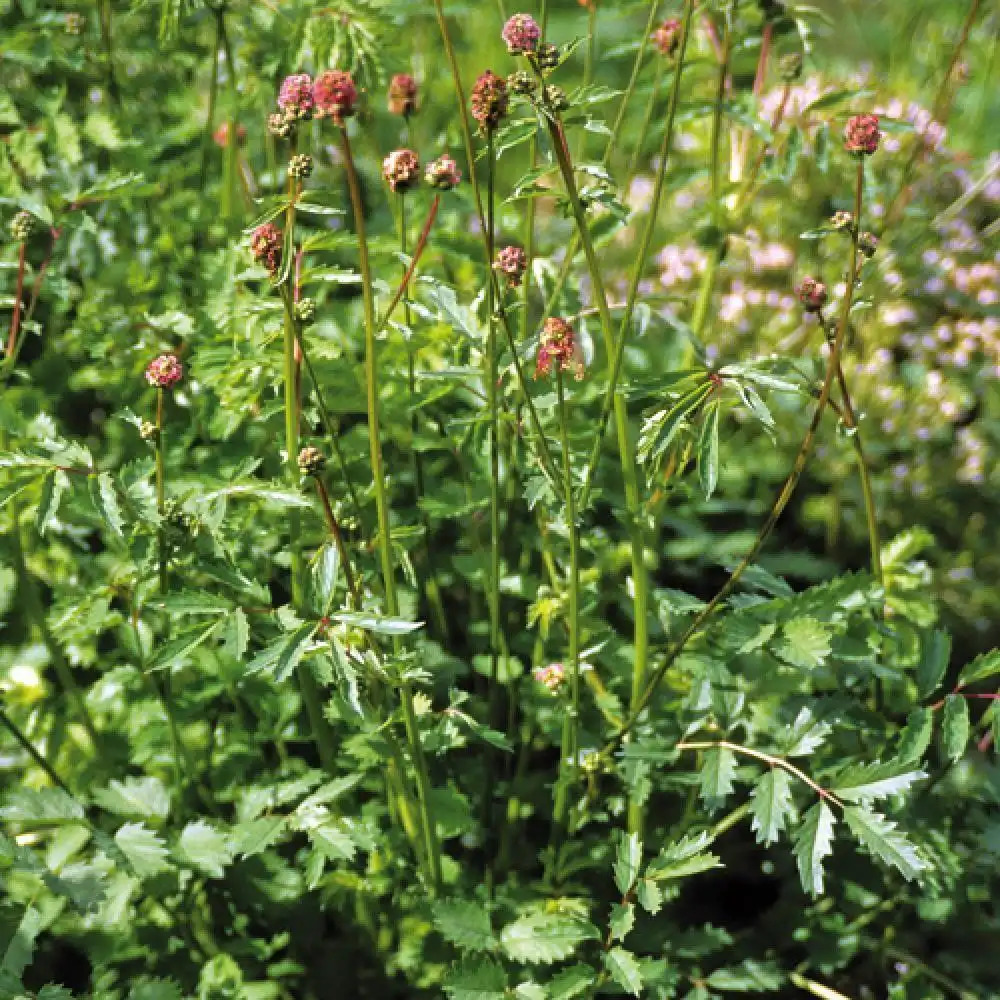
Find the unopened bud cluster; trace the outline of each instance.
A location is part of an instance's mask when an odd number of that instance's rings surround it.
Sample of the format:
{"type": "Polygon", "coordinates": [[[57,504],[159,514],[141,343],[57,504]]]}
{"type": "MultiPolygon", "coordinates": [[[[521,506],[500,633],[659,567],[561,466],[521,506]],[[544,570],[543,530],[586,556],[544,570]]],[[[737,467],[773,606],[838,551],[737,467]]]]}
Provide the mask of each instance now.
{"type": "Polygon", "coordinates": [[[509,288],[514,288],[520,285],[527,266],[527,258],[524,250],[516,246],[507,246],[497,252],[494,262],[495,269],[505,276],[509,288]]]}
{"type": "Polygon", "coordinates": [[[665,21],[652,33],[651,40],[656,49],[664,56],[672,58],[676,53],[680,45],[682,30],[682,24],[676,19],[672,18],[665,21]]]}
{"type": "Polygon", "coordinates": [[[790,53],[781,57],[779,61],[779,74],[782,80],[787,83],[793,83],[801,77],[803,68],[803,61],[802,56],[798,53],[790,53]]]}
{"type": "Polygon", "coordinates": [[[383,176],[392,191],[400,193],[407,191],[419,182],[420,168],[419,158],[414,151],[404,148],[390,152],[383,160],[382,168],[383,176]]]}
{"type": "Polygon", "coordinates": [[[303,153],[293,156],[289,162],[288,169],[289,176],[295,179],[304,179],[309,177],[313,173],[314,162],[312,156],[308,154],[303,153]]]}
{"type": "Polygon", "coordinates": [[[10,224],[10,229],[13,239],[17,242],[23,242],[27,240],[33,231],[35,223],[34,217],[30,212],[22,210],[15,215],[10,224]]]}
{"type": "Polygon", "coordinates": [[[416,81],[411,75],[402,73],[392,76],[389,86],[387,97],[387,106],[390,113],[406,117],[416,112],[418,90],[416,81]]]}
{"type": "Polygon", "coordinates": [[[807,312],[818,312],[822,310],[828,299],[827,287],[820,281],[812,277],[805,277],[800,283],[796,290],[799,300],[807,312]]]}
{"type": "Polygon", "coordinates": [[[479,76],[473,88],[470,101],[471,113],[483,132],[493,131],[508,114],[509,95],[506,81],[491,71],[487,71],[479,76]]]}
{"type": "Polygon", "coordinates": [[[425,171],[425,180],[428,185],[439,190],[450,190],[458,186],[461,180],[461,172],[456,162],[451,156],[444,154],[428,164],[425,171]]]}
{"type": "Polygon", "coordinates": [[[274,223],[266,223],[254,229],[251,235],[250,246],[251,254],[256,262],[264,265],[272,276],[279,270],[282,257],[282,234],[274,223]]]}
{"type": "Polygon", "coordinates": [[[314,321],[317,309],[315,300],[306,296],[294,304],[294,313],[295,317],[300,323],[307,324],[314,321]]]}
{"type": "Polygon", "coordinates": [[[76,36],[82,34],[86,24],[86,19],[84,15],[77,11],[70,11],[65,16],[65,30],[67,34],[76,36]]]}
{"type": "Polygon", "coordinates": [[[322,472],[326,465],[326,458],[322,451],[313,446],[307,446],[302,448],[298,456],[297,461],[298,467],[302,475],[307,476],[315,476],[322,472]]]}

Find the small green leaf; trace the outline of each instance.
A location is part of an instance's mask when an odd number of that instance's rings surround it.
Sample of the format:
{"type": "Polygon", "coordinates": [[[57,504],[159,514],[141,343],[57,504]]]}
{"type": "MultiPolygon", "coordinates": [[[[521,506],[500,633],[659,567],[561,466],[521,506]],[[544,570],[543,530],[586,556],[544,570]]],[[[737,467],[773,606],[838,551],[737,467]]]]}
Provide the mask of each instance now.
{"type": "Polygon", "coordinates": [[[339,550],[334,542],[328,542],[317,551],[311,565],[311,574],[312,604],[320,615],[327,615],[333,602],[340,566],[339,550]]]}
{"type": "Polygon", "coordinates": [[[633,953],[621,947],[616,946],[604,954],[605,967],[612,978],[624,991],[633,996],[639,996],[642,989],[642,975],[637,959],[633,953]]]}
{"type": "Polygon", "coordinates": [[[273,675],[276,681],[281,682],[288,679],[304,655],[318,627],[318,622],[306,623],[272,643],[259,653],[246,665],[247,674],[265,672],[273,675]]]}
{"type": "Polygon", "coordinates": [[[756,833],[758,842],[768,845],[778,840],[794,810],[790,787],[790,779],[788,773],[780,768],[772,768],[764,774],[751,793],[753,813],[752,828],[756,833]]]}
{"type": "Polygon", "coordinates": [[[90,476],[88,484],[91,498],[96,510],[114,535],[119,538],[123,537],[123,529],[124,521],[118,500],[115,486],[110,474],[105,472],[95,476],[90,476]]]}
{"type": "Polygon", "coordinates": [[[906,766],[900,762],[890,762],[886,764],[851,765],[830,782],[832,789],[839,798],[854,802],[868,802],[905,793],[913,783],[926,777],[926,773],[920,770],[906,770],[906,766]]]}
{"type": "Polygon", "coordinates": [[[180,836],[178,843],[179,854],[183,860],[210,877],[219,878],[224,877],[225,869],[233,860],[233,851],[224,833],[202,820],[196,820],[187,824],[180,836]]]}
{"type": "Polygon", "coordinates": [[[114,838],[137,876],[141,878],[155,875],[169,868],[168,851],[161,838],[154,832],[141,823],[125,823],[115,834],[114,838]]]}
{"type": "Polygon", "coordinates": [[[822,894],[824,885],[823,861],[832,852],[833,834],[835,819],[834,814],[822,799],[809,809],[805,814],[801,825],[795,837],[793,851],[797,861],[802,885],[804,890],[814,896],[822,894]]]}
{"type": "Polygon", "coordinates": [[[117,815],[131,818],[165,820],[170,810],[170,798],[168,790],[159,778],[129,776],[121,780],[112,780],[107,789],[98,789],[94,794],[94,801],[102,808],[117,815]]]}
{"type": "Polygon", "coordinates": [[[504,1000],[507,984],[506,976],[501,966],[491,958],[483,957],[467,957],[454,969],[448,973],[443,984],[443,989],[452,1000],[504,1000]]]}
{"type": "Polygon", "coordinates": [[[0,818],[14,823],[53,823],[75,821],[84,818],[83,806],[60,788],[50,787],[37,789],[24,786],[11,788],[4,796],[3,805],[0,809],[0,818]]]}
{"type": "Polygon", "coordinates": [[[713,747],[705,752],[700,777],[700,793],[703,800],[711,807],[719,806],[732,791],[736,767],[734,754],[726,747],[713,747]]]}
{"type": "Polygon", "coordinates": [[[790,664],[805,669],[812,669],[824,662],[831,652],[830,632],[828,626],[812,617],[792,618],[784,624],[782,638],[775,646],[775,654],[790,664]]]}
{"type": "Polygon", "coordinates": [[[424,627],[424,622],[360,612],[344,612],[331,616],[336,621],[379,634],[394,635],[401,635],[410,633],[424,627]]]}
{"type": "Polygon", "coordinates": [[[971,730],[970,717],[967,700],[960,695],[952,694],[945,699],[942,717],[941,733],[942,749],[946,757],[953,762],[964,756],[971,730]]]}
{"type": "Polygon", "coordinates": [[[609,929],[612,940],[622,941],[635,926],[635,908],[632,902],[621,904],[615,904],[612,908],[609,920],[609,929]]]}
{"type": "Polygon", "coordinates": [[[938,688],[949,665],[951,649],[951,637],[942,630],[933,630],[923,635],[921,646],[921,657],[916,669],[915,680],[920,698],[927,698],[938,688]]]}
{"type": "Polygon", "coordinates": [[[995,649],[978,656],[964,667],[959,677],[958,688],[967,686],[1000,674],[1000,649],[995,649]]]}
{"type": "Polygon", "coordinates": [[[719,450],[719,427],[720,405],[718,400],[714,400],[705,407],[697,449],[697,466],[700,483],[706,500],[714,493],[718,480],[719,450]]]}
{"type": "Polygon", "coordinates": [[[844,816],[850,830],[861,844],[870,854],[896,869],[908,880],[915,880],[927,866],[915,848],[897,828],[895,823],[865,806],[850,806],[845,809],[844,816]]]}
{"type": "Polygon", "coordinates": [[[686,836],[679,841],[662,849],[656,859],[648,865],[645,878],[655,880],[665,880],[682,878],[701,873],[721,866],[720,859],[714,854],[705,850],[712,842],[712,838],[706,831],[698,834],[686,836]]]}
{"type": "Polygon", "coordinates": [[[642,860],[642,845],[637,833],[622,835],[618,845],[617,859],[613,866],[615,884],[622,896],[627,895],[631,890],[637,877],[642,860]]]}
{"type": "Polygon", "coordinates": [[[508,957],[517,962],[549,964],[568,958],[582,942],[600,937],[597,929],[587,921],[569,915],[539,912],[524,916],[507,925],[501,933],[501,944],[508,957]]]}
{"type": "Polygon", "coordinates": [[[913,763],[921,759],[929,746],[933,730],[933,711],[926,707],[916,707],[909,715],[905,726],[900,735],[896,758],[902,763],[913,763]]]}
{"type": "Polygon", "coordinates": [[[45,476],[36,517],[36,529],[40,535],[44,535],[47,529],[56,516],[62,498],[68,485],[68,477],[64,471],[53,469],[45,476]]]}
{"type": "Polygon", "coordinates": [[[472,952],[491,951],[497,946],[497,940],[492,927],[489,913],[484,905],[465,900],[445,900],[435,904],[432,910],[435,927],[446,940],[462,950],[472,952]]]}
{"type": "Polygon", "coordinates": [[[550,1000],[570,1000],[583,994],[590,988],[597,979],[597,971],[590,966],[581,964],[577,964],[557,974],[548,984],[550,1000]]]}

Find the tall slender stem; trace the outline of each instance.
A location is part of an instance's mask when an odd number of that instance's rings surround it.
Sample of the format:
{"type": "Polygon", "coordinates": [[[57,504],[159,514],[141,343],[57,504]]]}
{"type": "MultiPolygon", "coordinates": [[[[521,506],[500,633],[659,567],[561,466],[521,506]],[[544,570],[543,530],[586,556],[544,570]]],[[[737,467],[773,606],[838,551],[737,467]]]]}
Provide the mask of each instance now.
{"type": "MultiPolygon", "coordinates": [[[[855,229],[852,240],[848,281],[837,331],[830,346],[824,379],[812,417],[790,472],[766,519],[747,554],[735,568],[723,586],[696,616],[682,634],[669,648],[625,722],[602,751],[606,756],[632,731],[669,669],[693,637],[733,591],[747,569],[756,559],[784,511],[795,490],[811,454],[820,422],[829,401],[847,330],[859,269],[858,233],[855,229]]],[[[860,218],[863,204],[864,164],[860,158],[857,162],[855,192],[855,218],[860,218]]]]}
{"type": "Polygon", "coordinates": [[[624,351],[638,298],[639,289],[652,242],[665,184],[667,167],[673,139],[674,125],[679,102],[681,80],[686,57],[695,0],[686,0],[684,19],[670,95],[664,132],[659,151],[659,164],[652,197],[631,278],[603,406],[591,454],[585,472],[580,498],[580,509],[586,508],[599,458],[606,425],[615,404],[618,384],[624,359],[624,351]]]}
{"type": "Polygon", "coordinates": [[[168,557],[165,518],[165,442],[164,412],[165,390],[161,386],[157,391],[155,445],[155,476],[157,511],[159,518],[157,533],[157,552],[159,587],[161,595],[168,591],[168,557]]]}
{"type": "Polygon", "coordinates": [[[21,313],[26,263],[26,241],[21,239],[18,250],[18,261],[15,294],[11,324],[6,351],[5,366],[12,366],[16,354],[21,313]]]}
{"type": "MultiPolygon", "coordinates": [[[[358,178],[346,126],[339,128],[341,147],[358,240],[365,333],[365,365],[370,454],[375,492],[378,527],[378,542],[387,614],[394,617],[399,615],[393,568],[388,504],[380,437],[375,304],[363,206],[358,178]]],[[[442,883],[441,862],[436,830],[431,812],[430,783],[410,683],[404,680],[400,685],[401,707],[413,766],[422,834],[432,890],[438,892],[442,883]]]]}
{"type": "MultiPolygon", "coordinates": [[[[569,440],[569,424],[565,393],[564,374],[558,362],[555,367],[565,494],[565,513],[570,552],[570,566],[568,583],[569,605],[567,625],[568,635],[568,657],[566,666],[570,683],[570,707],[564,719],[563,742],[560,758],[560,769],[568,768],[576,776],[579,771],[580,665],[579,608],[579,545],[576,504],[572,473],[572,459],[569,440]]],[[[566,824],[566,813],[570,783],[569,774],[561,774],[558,781],[554,812],[554,828],[557,837],[564,831],[566,824]]]]}
{"type": "MultiPolygon", "coordinates": [[[[638,474],[625,400],[619,393],[612,396],[621,470],[625,494],[625,516],[629,538],[633,587],[634,638],[632,700],[637,703],[645,683],[648,664],[648,579],[644,556],[644,536],[638,474]]],[[[607,357],[612,364],[616,353],[616,340],[600,267],[576,184],[561,123],[549,119],[549,128],[565,188],[581,239],[599,315],[607,357]]]]}

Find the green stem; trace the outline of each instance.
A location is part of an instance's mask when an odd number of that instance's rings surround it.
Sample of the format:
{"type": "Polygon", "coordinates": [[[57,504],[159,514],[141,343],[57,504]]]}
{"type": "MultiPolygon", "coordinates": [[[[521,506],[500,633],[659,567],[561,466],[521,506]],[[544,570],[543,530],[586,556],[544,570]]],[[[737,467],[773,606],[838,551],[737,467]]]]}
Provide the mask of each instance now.
{"type": "Polygon", "coordinates": [[[43,770],[53,784],[59,788],[71,798],[75,798],[71,790],[42,755],[34,746],[24,733],[10,717],[4,709],[0,706],[0,721],[12,735],[15,740],[41,770],[43,770]]]}
{"type": "Polygon", "coordinates": [[[681,80],[686,57],[695,0],[686,0],[683,27],[671,89],[664,132],[659,151],[659,165],[651,201],[631,278],[603,406],[592,451],[585,472],[580,499],[580,509],[585,509],[588,503],[606,426],[617,399],[617,388],[624,360],[624,352],[633,318],[643,273],[651,247],[664,190],[669,157],[672,146],[674,127],[679,101],[681,80]]]}
{"type": "MultiPolygon", "coordinates": [[[[671,666],[693,637],[733,591],[747,569],[756,559],[784,511],[794,492],[811,454],[820,422],[829,401],[847,330],[850,312],[858,276],[860,257],[856,229],[852,236],[849,277],[838,327],[830,349],[824,379],[812,418],[805,434],[789,475],[747,554],[736,567],[724,585],[696,616],[678,639],[672,644],[622,726],[601,752],[605,756],[609,755],[633,729],[671,666]]],[[[855,191],[855,218],[860,218],[863,201],[864,179],[864,162],[859,158],[857,165],[855,191]]]]}
{"type": "Polygon", "coordinates": [[[155,476],[157,509],[159,520],[157,531],[157,552],[159,589],[161,594],[166,594],[168,590],[168,557],[166,527],[164,522],[165,514],[165,453],[164,430],[164,411],[165,391],[161,386],[157,391],[155,447],[155,476]]]}
{"type": "MultiPolygon", "coordinates": [[[[579,777],[580,674],[579,654],[580,650],[579,621],[579,543],[576,506],[572,474],[572,459],[569,440],[569,425],[565,394],[564,374],[558,362],[555,365],[564,480],[566,484],[565,497],[566,522],[569,539],[570,555],[568,633],[569,638],[567,667],[570,681],[570,707],[564,719],[563,738],[559,771],[566,769],[579,777]]],[[[558,780],[554,812],[554,830],[558,847],[558,838],[567,825],[567,803],[571,775],[563,773],[558,780]]]]}
{"type": "MultiPolygon", "coordinates": [[[[283,338],[283,371],[286,477],[293,491],[299,489],[301,475],[298,467],[300,404],[298,369],[296,361],[297,330],[292,287],[292,271],[290,267],[280,290],[284,311],[283,338]]],[[[308,663],[302,663],[295,669],[302,699],[322,766],[331,773],[335,770],[336,754],[332,729],[323,712],[322,695],[317,681],[308,663]]],[[[300,512],[295,507],[287,511],[290,550],[291,602],[294,610],[301,614],[304,609],[304,582],[305,564],[302,552],[300,512]]],[[[294,247],[296,188],[294,180],[289,177],[289,203],[285,213],[286,246],[294,247]]]]}
{"type": "MultiPolygon", "coordinates": [[[[644,559],[644,537],[638,475],[625,400],[620,394],[614,393],[613,405],[626,507],[625,514],[629,536],[634,594],[634,660],[632,690],[633,703],[638,701],[645,681],[648,663],[648,579],[644,559]]],[[[613,362],[616,352],[615,337],[599,262],[588,227],[584,208],[580,200],[561,124],[550,119],[548,123],[557,159],[584,251],[600,321],[607,357],[613,362]]]]}
{"type": "MultiPolygon", "coordinates": [[[[442,0],[433,0],[440,32],[452,75],[458,102],[458,118],[464,141],[471,185],[485,250],[486,246],[486,222],[480,188],[475,168],[476,158],[465,93],[454,48],[443,12],[442,0]]],[[[534,435],[534,444],[540,466],[558,491],[562,489],[553,459],[524,373],[524,369],[507,313],[503,312],[500,317],[508,347],[511,353],[519,389],[527,408],[534,435]]],[[[492,270],[492,256],[486,256],[486,266],[491,280],[499,290],[498,277],[492,270]]]]}
{"type": "MultiPolygon", "coordinates": [[[[338,129],[358,241],[365,331],[365,368],[370,454],[376,502],[378,529],[378,542],[387,614],[392,617],[399,615],[393,568],[388,502],[380,438],[375,304],[363,206],[358,178],[346,126],[338,129]]],[[[401,707],[414,773],[421,827],[432,890],[438,892],[442,882],[441,861],[430,801],[430,783],[410,683],[404,680],[400,685],[401,707]]]]}

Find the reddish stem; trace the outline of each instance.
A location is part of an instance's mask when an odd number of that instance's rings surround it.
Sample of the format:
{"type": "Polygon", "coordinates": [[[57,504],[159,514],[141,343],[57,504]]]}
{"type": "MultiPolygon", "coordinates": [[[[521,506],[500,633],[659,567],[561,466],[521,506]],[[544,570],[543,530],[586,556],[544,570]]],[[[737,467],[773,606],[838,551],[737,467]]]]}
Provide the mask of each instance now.
{"type": "Polygon", "coordinates": [[[436,195],[432,204],[422,230],[414,247],[411,263],[403,277],[401,283],[383,316],[379,325],[380,328],[384,327],[388,322],[393,312],[405,293],[428,241],[429,235],[438,212],[440,203],[440,195],[436,195]]]}
{"type": "Polygon", "coordinates": [[[762,91],[767,68],[771,44],[773,29],[773,22],[769,20],[766,24],[763,31],[759,58],[753,86],[753,93],[758,99],[762,91]]]}
{"type": "Polygon", "coordinates": [[[13,358],[16,349],[18,332],[20,324],[21,306],[24,285],[25,265],[25,241],[22,240],[19,245],[18,258],[18,269],[14,305],[10,332],[5,355],[8,360],[13,358]]]}

